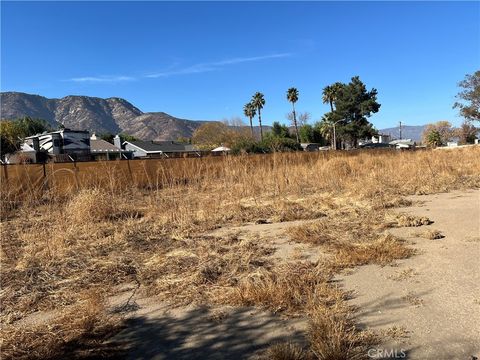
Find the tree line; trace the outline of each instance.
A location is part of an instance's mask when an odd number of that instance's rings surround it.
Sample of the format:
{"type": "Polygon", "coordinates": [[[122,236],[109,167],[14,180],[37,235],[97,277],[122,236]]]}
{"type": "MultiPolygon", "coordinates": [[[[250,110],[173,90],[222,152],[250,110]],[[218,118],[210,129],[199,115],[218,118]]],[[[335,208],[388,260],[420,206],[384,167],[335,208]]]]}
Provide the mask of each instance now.
{"type": "MultiPolygon", "coordinates": [[[[286,100],[292,104],[292,111],[287,114],[287,118],[290,122],[291,128],[277,121],[273,123],[270,132],[263,132],[262,113],[266,103],[265,95],[257,91],[243,108],[243,115],[248,119],[250,130],[248,134],[243,130],[242,122],[236,121],[232,124],[215,124],[211,123],[203,125],[194,134],[191,141],[201,147],[206,148],[211,148],[222,145],[231,147],[234,152],[264,152],[280,150],[301,150],[300,143],[317,143],[321,145],[329,145],[335,149],[347,143],[350,147],[357,147],[359,139],[371,138],[379,133],[369,121],[370,116],[379,111],[381,106],[377,100],[378,91],[374,88],[369,91],[359,77],[355,76],[347,83],[336,82],[324,87],[322,93],[322,103],[329,105],[330,111],[323,115],[321,119],[312,125],[307,123],[310,117],[310,113],[297,113],[296,104],[300,97],[298,89],[294,87],[289,88],[286,93],[286,100]],[[254,120],[257,116],[258,121],[259,135],[254,132],[254,120]]],[[[458,139],[461,144],[472,143],[478,135],[478,129],[475,125],[475,121],[480,121],[480,70],[471,75],[466,75],[465,79],[458,84],[461,90],[453,107],[460,109],[460,115],[466,119],[459,128],[454,128],[449,122],[443,121],[426,125],[422,140],[423,144],[431,146],[441,146],[454,139],[458,139]]]]}
{"type": "Polygon", "coordinates": [[[450,122],[446,121],[441,121],[427,125],[422,135],[422,142],[427,145],[433,147],[446,145],[448,141],[457,140],[461,144],[472,144],[478,137],[480,129],[475,126],[476,122],[480,122],[480,69],[472,74],[467,74],[464,79],[458,83],[460,90],[456,97],[457,101],[453,104],[453,108],[459,108],[459,114],[465,119],[459,128],[454,128],[450,122]]]}
{"type": "MultiPolygon", "coordinates": [[[[191,139],[180,139],[184,142],[191,142],[202,148],[209,149],[222,145],[228,146],[237,152],[295,151],[301,149],[300,143],[318,143],[336,148],[343,143],[356,148],[359,139],[368,138],[378,133],[368,119],[382,107],[377,100],[378,91],[374,88],[369,91],[359,77],[355,76],[347,83],[336,82],[323,88],[321,101],[329,106],[330,111],[323,115],[321,119],[312,125],[308,124],[310,117],[309,112],[297,113],[296,105],[300,98],[300,91],[293,86],[286,91],[286,100],[292,105],[292,110],[286,115],[294,131],[277,121],[272,124],[271,131],[264,133],[262,122],[262,111],[266,104],[265,96],[260,92],[255,92],[250,101],[243,106],[243,113],[249,122],[249,130],[241,120],[207,123],[196,130],[191,139]],[[254,120],[258,117],[259,137],[254,130],[254,120]]],[[[480,121],[480,69],[474,73],[466,75],[465,79],[458,83],[460,89],[453,107],[459,109],[459,113],[465,120],[459,128],[453,128],[449,122],[444,121],[427,125],[423,135],[423,143],[432,146],[440,146],[455,138],[462,143],[472,143],[479,133],[475,123],[480,121]]],[[[55,130],[46,120],[27,117],[17,119],[0,121],[0,154],[3,159],[5,154],[17,151],[26,137],[45,132],[55,130]]],[[[100,134],[99,136],[109,142],[113,141],[113,134],[100,134]]],[[[120,134],[122,140],[137,140],[126,134],[120,134]]]]}
{"type": "Polygon", "coordinates": [[[381,105],[377,102],[377,89],[367,90],[366,85],[356,76],[348,83],[337,82],[324,88],[322,94],[322,102],[330,105],[330,112],[326,113],[320,120],[311,125],[307,123],[310,118],[310,113],[297,113],[296,104],[299,100],[300,96],[299,90],[293,86],[286,91],[286,100],[291,103],[292,109],[287,115],[292,131],[288,126],[277,121],[273,122],[271,131],[265,133],[262,121],[262,112],[266,103],[264,93],[256,92],[243,108],[243,115],[248,119],[250,131],[248,135],[242,129],[211,123],[202,125],[193,135],[192,142],[201,147],[206,147],[226,145],[234,150],[249,152],[259,151],[264,152],[281,149],[286,150],[301,150],[300,143],[317,143],[321,145],[334,145],[334,141],[338,143],[347,143],[356,148],[359,139],[370,137],[379,133],[367,119],[374,113],[378,112],[381,105]],[[259,138],[254,130],[254,120],[256,116],[258,120],[259,138]]]}

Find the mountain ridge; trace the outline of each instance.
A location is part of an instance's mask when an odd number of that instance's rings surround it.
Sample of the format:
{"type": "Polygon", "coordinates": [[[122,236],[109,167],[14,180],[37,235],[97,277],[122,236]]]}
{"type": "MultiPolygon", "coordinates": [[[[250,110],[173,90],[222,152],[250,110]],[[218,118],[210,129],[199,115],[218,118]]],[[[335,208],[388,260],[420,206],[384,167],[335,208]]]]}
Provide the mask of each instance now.
{"type": "MultiPolygon", "coordinates": [[[[125,133],[142,140],[170,140],[182,137],[190,138],[195,130],[207,121],[201,120],[191,120],[178,118],[164,112],[143,112],[127,100],[119,97],[104,98],[79,95],[70,95],[60,98],[48,98],[37,94],[9,91],[11,92],[0,92],[0,119],[12,119],[27,116],[44,119],[52,126],[57,127],[61,124],[68,128],[79,130],[86,130],[99,133],[125,133]]],[[[419,141],[425,126],[402,126],[402,137],[419,141]]],[[[398,126],[379,130],[380,133],[389,134],[398,138],[399,134],[398,126]]],[[[270,129],[269,125],[263,128],[270,129]]],[[[257,126],[254,131],[258,132],[257,126]]]]}
{"type": "Polygon", "coordinates": [[[196,128],[202,125],[206,121],[181,119],[163,112],[143,112],[125,99],[117,97],[102,98],[79,95],[70,95],[60,98],[47,98],[41,95],[18,92],[0,92],[0,101],[1,119],[12,119],[27,116],[44,119],[51,125],[55,127],[61,124],[68,128],[79,130],[88,130],[92,132],[117,134],[121,132],[146,140],[168,140],[180,137],[191,137],[196,128]]]}

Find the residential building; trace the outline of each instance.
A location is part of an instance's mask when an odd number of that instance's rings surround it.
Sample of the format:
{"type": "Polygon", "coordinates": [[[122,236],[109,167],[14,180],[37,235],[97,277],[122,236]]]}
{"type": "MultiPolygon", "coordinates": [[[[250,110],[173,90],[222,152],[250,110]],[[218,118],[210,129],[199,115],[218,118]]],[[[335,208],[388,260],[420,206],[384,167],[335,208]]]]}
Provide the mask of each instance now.
{"type": "MultiPolygon", "coordinates": [[[[134,158],[141,158],[178,157],[201,156],[201,152],[192,145],[173,141],[143,141],[139,140],[137,141],[125,141],[121,144],[123,149],[132,152],[134,158]]],[[[119,140],[114,138],[114,142],[118,144],[119,140]]]]}
{"type": "Polygon", "coordinates": [[[126,159],[130,159],[134,156],[132,151],[124,150],[120,148],[109,142],[97,137],[95,134],[92,134],[90,141],[90,148],[92,159],[97,160],[107,160],[126,159]]]}
{"type": "Polygon", "coordinates": [[[45,152],[56,161],[81,160],[90,160],[90,135],[88,131],[73,130],[67,129],[61,129],[61,130],[34,135],[26,138],[25,143],[34,149],[38,153],[45,152]]]}

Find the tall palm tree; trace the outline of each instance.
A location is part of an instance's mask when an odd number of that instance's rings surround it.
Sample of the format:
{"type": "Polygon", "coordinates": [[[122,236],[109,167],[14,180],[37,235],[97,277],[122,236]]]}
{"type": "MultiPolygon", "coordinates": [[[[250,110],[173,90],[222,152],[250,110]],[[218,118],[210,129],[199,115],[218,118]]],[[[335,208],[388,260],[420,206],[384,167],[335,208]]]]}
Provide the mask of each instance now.
{"type": "Polygon", "coordinates": [[[297,89],[292,87],[288,89],[287,94],[287,100],[292,103],[293,111],[293,121],[295,129],[297,143],[300,143],[298,128],[297,124],[295,108],[295,104],[298,100],[299,93],[297,89]]]}
{"type": "Polygon", "coordinates": [[[253,139],[254,135],[254,134],[252,121],[256,114],[256,109],[252,102],[248,102],[250,103],[245,104],[243,109],[244,113],[245,116],[249,118],[250,123],[251,135],[253,139]]]}
{"type": "Polygon", "coordinates": [[[323,103],[327,104],[328,103],[330,104],[331,112],[335,111],[333,110],[333,104],[337,98],[338,94],[341,89],[343,85],[342,83],[338,82],[335,83],[327,86],[323,89],[323,95],[322,99],[323,103]]]}
{"type": "Polygon", "coordinates": [[[261,139],[263,142],[263,132],[261,120],[261,110],[265,104],[264,94],[257,92],[253,95],[252,100],[252,104],[257,111],[258,111],[259,123],[260,129],[261,139]]]}
{"type": "Polygon", "coordinates": [[[329,103],[331,108],[331,112],[333,112],[333,103],[335,99],[335,90],[333,86],[334,85],[327,85],[323,90],[323,95],[322,100],[324,104],[325,104],[329,103]]]}

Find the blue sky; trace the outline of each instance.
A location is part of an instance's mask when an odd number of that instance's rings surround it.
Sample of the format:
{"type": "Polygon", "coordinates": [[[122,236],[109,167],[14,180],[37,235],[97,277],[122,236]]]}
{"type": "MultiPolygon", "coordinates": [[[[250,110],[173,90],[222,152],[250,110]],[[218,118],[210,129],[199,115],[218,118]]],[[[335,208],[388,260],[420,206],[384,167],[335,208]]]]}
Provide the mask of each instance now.
{"type": "Polygon", "coordinates": [[[411,126],[441,120],[449,120],[457,125],[462,121],[452,107],[458,89],[457,84],[465,75],[480,68],[480,2],[160,2],[1,2],[1,90],[26,92],[57,98],[72,94],[102,97],[123,97],[144,111],[163,111],[186,119],[217,120],[242,115],[242,108],[255,91],[265,93],[266,105],[262,114],[266,124],[276,121],[286,122],[285,115],[291,108],[285,97],[286,90],[294,85],[300,92],[297,110],[311,112],[313,123],[329,110],[321,101],[322,87],[337,81],[347,82],[353,75],[359,75],[369,88],[377,87],[382,108],[370,119],[377,128],[396,126],[399,120],[411,126]]]}

